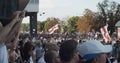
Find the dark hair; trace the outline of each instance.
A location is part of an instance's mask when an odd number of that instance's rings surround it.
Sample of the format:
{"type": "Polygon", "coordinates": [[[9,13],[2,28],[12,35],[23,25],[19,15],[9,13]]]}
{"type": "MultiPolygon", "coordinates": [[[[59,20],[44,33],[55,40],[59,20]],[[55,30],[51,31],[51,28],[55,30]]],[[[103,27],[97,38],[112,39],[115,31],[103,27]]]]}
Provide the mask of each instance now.
{"type": "Polygon", "coordinates": [[[32,50],[30,49],[33,48],[32,51],[34,48],[34,47],[32,43],[33,42],[26,42],[23,48],[23,54],[24,52],[23,56],[24,54],[23,61],[29,61],[31,55],[28,53],[32,50]]]}
{"type": "Polygon", "coordinates": [[[19,46],[20,54],[22,58],[24,57],[23,48],[24,41],[22,40],[20,40],[18,46],[19,46]]]}
{"type": "Polygon", "coordinates": [[[46,51],[44,57],[46,63],[52,63],[53,55],[54,55],[53,51],[46,51]]]}
{"type": "Polygon", "coordinates": [[[71,60],[72,56],[72,54],[76,51],[77,47],[77,42],[74,40],[66,40],[68,41],[64,41],[61,45],[59,52],[60,57],[61,61],[66,62],[71,60]]]}

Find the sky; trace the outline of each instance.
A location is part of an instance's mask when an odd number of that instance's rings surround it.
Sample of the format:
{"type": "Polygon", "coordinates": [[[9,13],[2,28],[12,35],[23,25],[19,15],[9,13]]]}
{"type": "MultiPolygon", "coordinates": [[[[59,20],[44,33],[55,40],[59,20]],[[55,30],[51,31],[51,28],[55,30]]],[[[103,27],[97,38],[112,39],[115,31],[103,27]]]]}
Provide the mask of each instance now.
{"type": "MultiPolygon", "coordinates": [[[[97,11],[97,6],[98,2],[102,2],[104,0],[39,0],[39,11],[37,17],[39,18],[36,20],[40,21],[44,21],[49,17],[53,17],[60,18],[60,20],[64,20],[68,17],[75,16],[82,16],[85,9],[89,9],[95,12],[97,11]],[[44,11],[45,14],[43,14],[44,11]],[[41,16],[39,15],[42,14],[41,16]]],[[[25,17],[23,20],[23,23],[29,23],[29,17],[25,17]]],[[[110,1],[115,1],[119,3],[120,3],[120,0],[112,0],[110,1]]]]}

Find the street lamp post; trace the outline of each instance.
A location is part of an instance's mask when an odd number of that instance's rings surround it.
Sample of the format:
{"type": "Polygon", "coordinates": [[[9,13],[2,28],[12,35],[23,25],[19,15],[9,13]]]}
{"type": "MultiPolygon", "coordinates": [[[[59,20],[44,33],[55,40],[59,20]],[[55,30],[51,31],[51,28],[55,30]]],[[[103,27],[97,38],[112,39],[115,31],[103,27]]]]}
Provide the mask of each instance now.
{"type": "Polygon", "coordinates": [[[46,13],[44,12],[41,14],[39,15],[41,16],[46,13]]]}
{"type": "MultiPolygon", "coordinates": [[[[41,24],[41,29],[42,31],[40,32],[45,32],[43,30],[44,26],[45,25],[41,24]]],[[[44,12],[38,15],[40,15],[41,16],[45,14],[45,12],[44,12]]]]}

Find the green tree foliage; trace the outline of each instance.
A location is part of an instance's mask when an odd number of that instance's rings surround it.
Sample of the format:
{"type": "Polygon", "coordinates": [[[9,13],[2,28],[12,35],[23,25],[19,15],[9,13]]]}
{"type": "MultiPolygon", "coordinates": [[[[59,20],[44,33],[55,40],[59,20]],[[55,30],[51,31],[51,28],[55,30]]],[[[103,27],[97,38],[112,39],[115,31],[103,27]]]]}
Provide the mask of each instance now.
{"type": "Polygon", "coordinates": [[[117,3],[117,2],[114,1],[104,0],[103,2],[100,3],[98,3],[98,8],[99,10],[98,10],[98,14],[100,14],[96,17],[96,19],[99,19],[97,20],[98,22],[97,23],[103,23],[101,24],[103,26],[106,25],[106,23],[108,23],[108,30],[110,30],[112,35],[112,34],[115,31],[115,25],[120,20],[120,4],[117,3]],[[101,22],[100,22],[101,21],[101,22]],[[103,24],[103,25],[102,24],[103,24]]]}
{"type": "Polygon", "coordinates": [[[41,31],[45,31],[44,27],[46,22],[48,21],[44,21],[42,22],[41,23],[41,31]]]}
{"type": "Polygon", "coordinates": [[[39,21],[38,20],[37,25],[38,32],[40,32],[44,31],[44,28],[46,21],[41,22],[39,21]]]}
{"type": "Polygon", "coordinates": [[[68,19],[68,27],[67,27],[69,32],[71,33],[77,31],[77,22],[79,18],[78,16],[74,16],[68,19]]]}
{"type": "Polygon", "coordinates": [[[27,23],[22,23],[21,27],[21,31],[26,32],[28,32],[30,28],[29,24],[27,23]]]}
{"type": "Polygon", "coordinates": [[[37,31],[40,32],[41,32],[41,22],[39,21],[37,21],[37,31]]]}
{"type": "Polygon", "coordinates": [[[60,28],[59,26],[60,32],[60,33],[64,33],[67,32],[67,25],[65,21],[59,21],[59,24],[60,28]]]}

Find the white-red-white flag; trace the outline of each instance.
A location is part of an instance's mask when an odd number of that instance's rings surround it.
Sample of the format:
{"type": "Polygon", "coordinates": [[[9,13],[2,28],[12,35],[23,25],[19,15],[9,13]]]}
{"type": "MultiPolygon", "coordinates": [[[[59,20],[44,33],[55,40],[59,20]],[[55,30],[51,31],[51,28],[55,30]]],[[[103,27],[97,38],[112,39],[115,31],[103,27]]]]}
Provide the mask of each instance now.
{"type": "Polygon", "coordinates": [[[55,25],[48,30],[49,34],[55,33],[53,32],[58,29],[59,29],[58,24],[55,25]]]}
{"type": "Polygon", "coordinates": [[[44,32],[42,31],[40,32],[38,33],[41,34],[44,32]]]}
{"type": "Polygon", "coordinates": [[[105,42],[111,41],[111,37],[109,35],[107,28],[107,26],[105,26],[100,29],[104,39],[105,39],[105,42]]]}
{"type": "Polygon", "coordinates": [[[117,28],[118,35],[118,39],[120,39],[120,28],[117,28]]]}

